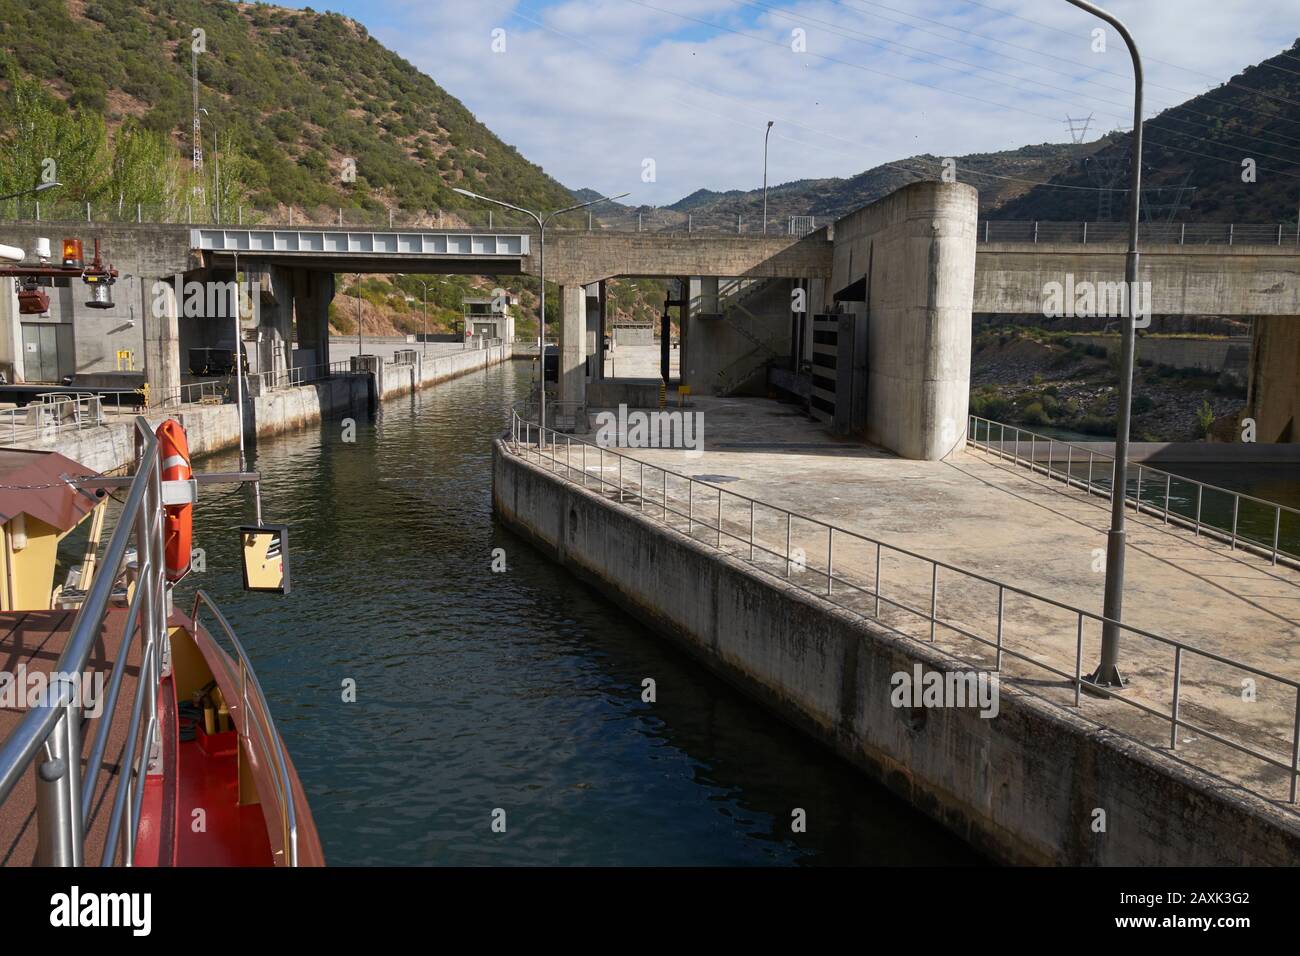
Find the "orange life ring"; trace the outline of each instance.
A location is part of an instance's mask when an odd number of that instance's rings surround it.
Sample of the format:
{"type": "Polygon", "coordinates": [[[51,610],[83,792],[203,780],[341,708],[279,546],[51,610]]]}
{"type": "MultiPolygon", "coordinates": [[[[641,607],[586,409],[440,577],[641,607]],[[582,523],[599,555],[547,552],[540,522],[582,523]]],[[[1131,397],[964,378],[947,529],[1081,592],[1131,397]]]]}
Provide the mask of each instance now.
{"type": "MultiPolygon", "coordinates": [[[[181,579],[189,572],[192,552],[192,504],[166,506],[164,522],[164,546],[166,578],[173,583],[181,579]]],[[[162,481],[182,480],[187,481],[192,477],[190,452],[183,426],[174,419],[168,419],[159,425],[156,434],[159,444],[162,481]]]]}

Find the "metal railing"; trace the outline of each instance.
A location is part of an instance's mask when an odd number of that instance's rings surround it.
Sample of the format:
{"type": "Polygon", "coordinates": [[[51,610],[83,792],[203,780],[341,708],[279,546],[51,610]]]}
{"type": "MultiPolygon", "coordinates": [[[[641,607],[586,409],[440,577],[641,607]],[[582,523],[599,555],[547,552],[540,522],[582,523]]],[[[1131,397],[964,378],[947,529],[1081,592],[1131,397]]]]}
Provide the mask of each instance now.
{"type": "Polygon", "coordinates": [[[58,436],[66,431],[84,429],[102,424],[104,420],[103,397],[90,393],[43,393],[37,395],[35,400],[24,406],[0,411],[0,436],[4,436],[5,444],[16,444],[21,441],[29,441],[58,436]]]}
{"type": "MultiPolygon", "coordinates": [[[[1133,460],[1131,474],[1125,489],[1125,500],[1136,510],[1193,531],[1195,536],[1205,535],[1228,543],[1233,551],[1239,548],[1269,558],[1274,566],[1281,560],[1293,567],[1300,563],[1300,546],[1290,546],[1285,542],[1300,541],[1300,509],[1167,472],[1133,460]]],[[[1114,456],[973,415],[969,418],[966,443],[1087,493],[1111,499],[1114,456]]]]}
{"type": "MultiPolygon", "coordinates": [[[[762,568],[764,557],[774,559],[777,573],[804,590],[832,600],[847,591],[855,598],[866,598],[870,611],[839,603],[842,608],[911,639],[925,639],[883,619],[882,606],[920,619],[932,644],[939,629],[976,643],[993,655],[993,669],[1001,672],[1005,656],[1066,681],[1073,690],[1073,708],[1082,709],[1083,692],[1122,704],[1167,723],[1169,751],[1177,751],[1181,728],[1282,771],[1289,779],[1289,802],[1295,805],[1300,774],[1300,682],[1068,604],[931,557],[656,466],[513,415],[505,444],[512,453],[586,489],[592,486],[648,518],[685,533],[693,539],[762,568]],[[1186,718],[1184,672],[1192,662],[1206,662],[1277,683],[1291,692],[1289,753],[1284,757],[1186,718]],[[1150,641],[1173,652],[1172,684],[1160,699],[1169,702],[1169,710],[1090,682],[1083,668],[1085,632],[1097,635],[1109,623],[1128,637],[1150,641]],[[1072,669],[1063,669],[1014,645],[1007,615],[1008,598],[1027,604],[1030,633],[1038,632],[1033,616],[1058,611],[1070,620],[1074,638],[1053,649],[1072,659],[1072,669]],[[958,599],[975,584],[996,594],[996,625],[992,634],[981,634],[939,612],[941,576],[958,583],[958,599]],[[926,570],[928,600],[923,608],[904,602],[903,581],[897,581],[886,595],[882,558],[920,562],[926,570]],[[853,581],[836,562],[837,549],[853,544],[866,548],[869,556],[874,552],[874,573],[869,581],[853,581]],[[791,548],[796,522],[825,537],[825,562],[820,571],[804,550],[791,548]],[[784,548],[767,546],[755,533],[756,515],[776,516],[778,532],[784,523],[784,548]],[[680,503],[684,487],[686,511],[673,506],[680,503]],[[606,479],[612,458],[615,479],[606,479]]],[[[1027,684],[1022,688],[1054,706],[1063,706],[1027,684]]],[[[1223,714],[1224,723],[1236,729],[1243,722],[1232,712],[1223,714]]],[[[1277,733],[1258,728],[1258,735],[1277,741],[1277,733]]],[[[1195,701],[1195,710],[1209,711],[1205,700],[1195,701]]]]}
{"type": "Polygon", "coordinates": [[[249,384],[250,393],[261,394],[281,389],[296,387],[329,378],[334,375],[345,374],[352,374],[350,361],[337,361],[329,363],[306,366],[299,366],[246,374],[246,380],[249,384]]]}
{"type": "MultiPolygon", "coordinates": [[[[28,199],[0,202],[0,222],[47,222],[53,224],[113,223],[260,226],[282,228],[353,228],[379,231],[384,229],[528,231],[536,227],[534,219],[511,211],[479,205],[415,210],[350,208],[333,206],[260,208],[241,206],[217,208],[201,204],[136,204],[32,201],[28,199]]],[[[817,230],[817,219],[810,215],[769,215],[766,231],[761,216],[740,206],[686,214],[663,208],[606,206],[590,213],[564,215],[548,226],[548,231],[585,232],[655,232],[719,234],[799,238],[817,230]]]]}
{"type": "MultiPolygon", "coordinates": [[[[1144,243],[1190,245],[1249,245],[1300,246],[1300,223],[1279,223],[1145,222],[1140,225],[1139,239],[1144,243]]],[[[981,243],[995,242],[1018,243],[1126,243],[1128,238],[1128,224],[1124,222],[1067,222],[1000,220],[981,220],[977,226],[977,241],[981,243]]]]}
{"type": "Polygon", "coordinates": [[[18,726],[0,746],[0,803],[7,799],[23,773],[35,765],[38,843],[37,862],[42,865],[83,865],[85,848],[85,827],[100,774],[133,639],[139,641],[140,665],[123,755],[119,762],[101,865],[113,865],[120,843],[125,864],[132,864],[146,776],[155,769],[161,742],[157,691],[166,652],[167,592],[164,576],[161,477],[157,439],[143,417],[137,417],[136,428],[143,452],[105,553],[104,560],[72,622],[70,636],[52,672],[48,701],[27,711],[18,726]],[[117,656],[94,730],[95,735],[83,778],[81,760],[83,734],[93,727],[82,719],[76,684],[86,676],[88,662],[101,634],[119,576],[133,569],[134,586],[117,656]],[[128,569],[128,547],[134,541],[135,568],[128,569]]]}
{"type": "Polygon", "coordinates": [[[158,390],[149,395],[150,407],[163,409],[190,404],[223,404],[233,396],[233,374],[183,384],[177,388],[165,392],[158,390]]]}
{"type": "Polygon", "coordinates": [[[221,663],[231,686],[238,686],[243,722],[239,732],[252,751],[271,754],[275,761],[270,768],[276,790],[286,865],[298,866],[296,803],[284,748],[271,716],[271,710],[244,648],[225,617],[203,590],[199,589],[195,594],[191,619],[196,630],[200,627],[200,612],[206,606],[235,652],[238,665],[237,675],[228,658],[222,656],[221,663]],[[251,729],[256,732],[260,748],[254,747],[251,729]]]}

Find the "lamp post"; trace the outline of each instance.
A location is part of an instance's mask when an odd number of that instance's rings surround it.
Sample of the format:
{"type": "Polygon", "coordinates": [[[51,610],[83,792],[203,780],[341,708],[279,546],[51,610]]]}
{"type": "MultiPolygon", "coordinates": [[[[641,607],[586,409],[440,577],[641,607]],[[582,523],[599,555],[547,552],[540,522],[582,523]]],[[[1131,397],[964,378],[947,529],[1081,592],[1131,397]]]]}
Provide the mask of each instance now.
{"type": "Polygon", "coordinates": [[[357,304],[358,344],[358,358],[363,354],[362,317],[361,290],[360,285],[362,274],[356,272],[355,277],[355,285],[357,304]]]}
{"type": "Polygon", "coordinates": [[[10,199],[17,199],[25,196],[42,192],[49,189],[61,186],[63,184],[54,180],[53,182],[42,182],[33,187],[3,196],[0,196],[0,201],[6,201],[10,199]]]}
{"type": "Polygon", "coordinates": [[[767,235],[768,219],[767,183],[768,175],[768,142],[771,129],[775,122],[769,120],[767,123],[764,142],[764,162],[763,185],[763,234],[767,235]]]}
{"type": "Polygon", "coordinates": [[[1111,495],[1111,527],[1108,531],[1101,656],[1098,668],[1086,679],[1099,686],[1122,687],[1124,683],[1118,668],[1118,658],[1124,586],[1127,465],[1132,400],[1135,345],[1134,304],[1139,262],[1138,250],[1143,132],[1143,70],[1139,52],[1129,31],[1117,17],[1085,0],[1066,1],[1112,25],[1124,40],[1131,56],[1134,72],[1134,107],[1129,214],[1129,242],[1126,258],[1127,314],[1123,317],[1120,386],[1111,495]]]}
{"type": "MultiPolygon", "coordinates": [[[[427,354],[427,349],[429,329],[429,317],[427,307],[427,296],[428,282],[420,277],[403,274],[396,274],[400,277],[409,277],[421,285],[422,291],[422,307],[424,318],[424,339],[422,351],[427,354]]],[[[432,280],[435,282],[440,282],[444,280],[432,280]]]]}
{"type": "Polygon", "coordinates": [[[539,282],[540,286],[538,331],[540,368],[538,401],[539,407],[539,447],[544,446],[545,410],[545,294],[545,226],[555,217],[604,202],[625,198],[629,192],[612,197],[604,197],[541,214],[503,201],[480,195],[462,188],[454,188],[453,191],[464,196],[491,203],[526,214],[536,222],[539,228],[539,282]]]}

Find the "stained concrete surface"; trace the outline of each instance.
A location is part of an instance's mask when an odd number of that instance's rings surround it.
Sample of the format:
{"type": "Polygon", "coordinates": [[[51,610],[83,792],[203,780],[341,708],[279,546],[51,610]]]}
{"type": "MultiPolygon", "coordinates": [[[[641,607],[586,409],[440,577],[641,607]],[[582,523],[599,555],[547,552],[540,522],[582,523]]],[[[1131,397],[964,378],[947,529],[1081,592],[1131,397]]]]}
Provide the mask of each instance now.
{"type": "MultiPolygon", "coordinates": [[[[1100,563],[1110,516],[1107,502],[992,456],[968,449],[945,461],[907,460],[864,445],[836,439],[793,407],[769,400],[697,397],[689,411],[703,413],[704,453],[672,449],[620,449],[643,466],[623,462],[622,486],[631,494],[643,487],[647,514],[663,516],[663,468],[681,475],[709,476],[712,488],[667,478],[668,522],[734,554],[748,555],[749,497],[881,541],[882,621],[922,641],[931,639],[928,619],[889,604],[891,600],[928,613],[933,572],[928,562],[888,550],[895,546],[1087,612],[1102,612],[1104,575],[1100,563]],[[723,535],[716,532],[719,498],[721,489],[723,535]]],[[[1300,573],[1145,515],[1130,514],[1124,619],[1127,624],[1295,681],[1300,679],[1300,573]]],[[[1180,717],[1290,765],[1297,704],[1295,687],[1183,651],[1180,717]]],[[[1003,677],[1072,709],[1079,615],[1009,591],[1004,596],[1003,677]]],[[[1183,727],[1175,755],[1271,798],[1286,800],[1289,774],[1183,727]]],[[[1124,635],[1119,666],[1130,683],[1122,698],[1169,714],[1173,692],[1174,648],[1141,635],[1124,635]]],[[[998,586],[943,568],[938,577],[937,611],[941,620],[995,642],[998,586]]],[[[872,616],[876,544],[835,533],[833,601],[872,616]]],[[[1169,723],[1118,702],[1084,694],[1081,714],[1166,751],[1170,742],[1169,723]]],[[[790,576],[804,586],[825,594],[828,533],[824,525],[798,518],[790,521],[790,545],[804,551],[803,572],[795,562],[790,576]]],[[[754,509],[756,562],[784,575],[787,518],[759,504],[754,509]]],[[[981,667],[993,666],[993,649],[940,624],[933,638],[942,648],[981,667]]],[[[1100,625],[1085,618],[1081,665],[1085,675],[1099,659],[1100,625]]],[[[554,454],[578,471],[582,452],[560,445],[554,454]]],[[[617,482],[618,461],[606,455],[604,480],[617,482]]],[[[601,466],[590,453],[585,462],[593,484],[601,466]]]]}

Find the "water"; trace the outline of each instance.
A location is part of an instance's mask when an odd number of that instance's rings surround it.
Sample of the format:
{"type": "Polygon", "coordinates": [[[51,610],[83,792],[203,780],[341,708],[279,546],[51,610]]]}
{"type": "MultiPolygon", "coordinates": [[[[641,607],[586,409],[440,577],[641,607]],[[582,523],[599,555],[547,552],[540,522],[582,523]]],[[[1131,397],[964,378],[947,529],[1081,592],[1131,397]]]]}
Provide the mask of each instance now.
{"type": "MultiPolygon", "coordinates": [[[[190,578],[213,594],[244,641],[296,764],[331,864],[967,864],[980,862],[965,845],[734,691],[494,522],[491,509],[490,436],[504,427],[506,408],[527,389],[527,367],[515,362],[386,404],[375,422],[358,419],[355,444],[344,443],[339,422],[260,442],[250,464],[263,473],[264,520],[290,524],[293,591],[284,598],[241,591],[234,527],[252,517],[242,494],[205,491],[195,518],[196,543],[207,553],[208,571],[190,578]],[[506,549],[508,573],[491,573],[492,548],[506,549]],[[791,834],[792,809],[807,811],[807,833],[791,834]],[[658,703],[641,702],[641,681],[656,680],[658,703]],[[506,834],[490,830],[495,808],[506,810],[506,834]],[[355,679],[357,703],[342,703],[343,680],[355,679]]],[[[203,470],[234,469],[237,460],[228,454],[203,460],[203,470]]]]}

